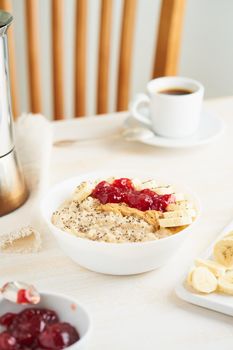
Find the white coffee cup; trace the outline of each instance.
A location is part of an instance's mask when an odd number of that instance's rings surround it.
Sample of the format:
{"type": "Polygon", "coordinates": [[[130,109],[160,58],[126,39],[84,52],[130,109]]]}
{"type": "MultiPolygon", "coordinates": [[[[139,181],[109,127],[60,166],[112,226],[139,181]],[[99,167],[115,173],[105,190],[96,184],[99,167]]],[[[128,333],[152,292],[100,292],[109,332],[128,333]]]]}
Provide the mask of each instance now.
{"type": "Polygon", "coordinates": [[[169,77],[163,77],[152,80],[147,84],[147,89],[148,95],[143,94],[139,94],[130,105],[130,111],[132,116],[136,119],[152,129],[157,134],[165,137],[174,138],[180,138],[189,136],[196,132],[200,123],[201,113],[204,91],[203,85],[197,81],[188,78],[173,76],[169,77]],[[141,111],[143,106],[147,108],[148,110],[146,114],[141,111]]]}

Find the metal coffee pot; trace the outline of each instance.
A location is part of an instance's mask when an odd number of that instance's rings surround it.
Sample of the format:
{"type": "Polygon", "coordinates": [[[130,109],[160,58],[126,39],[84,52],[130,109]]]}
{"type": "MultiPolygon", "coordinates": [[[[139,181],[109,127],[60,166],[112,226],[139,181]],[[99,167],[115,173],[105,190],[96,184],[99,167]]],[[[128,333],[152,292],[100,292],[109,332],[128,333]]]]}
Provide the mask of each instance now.
{"type": "Polygon", "coordinates": [[[7,30],[13,19],[12,15],[4,11],[0,11],[0,217],[14,210],[22,205],[28,197],[28,193],[17,156],[15,148],[13,130],[13,124],[11,102],[10,87],[9,78],[8,59],[7,30]]]}

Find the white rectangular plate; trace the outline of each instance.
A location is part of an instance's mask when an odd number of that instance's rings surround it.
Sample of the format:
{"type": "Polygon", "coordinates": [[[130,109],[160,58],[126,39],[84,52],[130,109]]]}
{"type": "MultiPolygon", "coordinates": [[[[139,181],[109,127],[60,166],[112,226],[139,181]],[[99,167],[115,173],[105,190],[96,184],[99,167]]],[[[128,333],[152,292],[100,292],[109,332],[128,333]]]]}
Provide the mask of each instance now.
{"type": "MultiPolygon", "coordinates": [[[[206,295],[202,295],[194,292],[185,287],[185,282],[187,275],[187,273],[175,288],[175,291],[178,297],[190,303],[195,304],[199,306],[217,311],[228,315],[233,316],[233,296],[214,293],[206,295]]],[[[201,257],[201,258],[208,259],[212,258],[212,254],[213,248],[216,242],[217,241],[224,236],[230,231],[233,230],[233,221],[231,221],[224,229],[222,232],[201,257]]]]}

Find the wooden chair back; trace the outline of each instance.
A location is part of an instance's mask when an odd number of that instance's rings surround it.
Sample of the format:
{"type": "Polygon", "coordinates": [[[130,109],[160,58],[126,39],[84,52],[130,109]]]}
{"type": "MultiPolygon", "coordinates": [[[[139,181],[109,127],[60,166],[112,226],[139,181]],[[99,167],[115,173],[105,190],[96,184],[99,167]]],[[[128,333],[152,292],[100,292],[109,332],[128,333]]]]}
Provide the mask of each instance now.
{"type": "MultiPolygon", "coordinates": [[[[171,75],[176,75],[178,62],[185,3],[185,0],[161,0],[161,9],[153,72],[152,77],[171,75]]],[[[137,8],[137,0],[124,0],[121,29],[116,106],[117,111],[126,110],[128,106],[130,90],[131,67],[133,47],[133,41],[135,30],[135,20],[137,8]]],[[[29,79],[30,107],[32,113],[42,113],[42,102],[41,69],[39,59],[39,25],[38,12],[39,0],[25,0],[25,19],[27,38],[27,48],[29,79]]],[[[87,41],[88,0],[76,0],[75,42],[74,105],[74,117],[80,117],[86,115],[86,102],[87,41]]],[[[113,13],[113,0],[101,0],[101,7],[99,35],[97,88],[96,114],[108,113],[109,87],[109,75],[111,51],[111,29],[113,13]]],[[[53,78],[53,95],[54,119],[64,119],[64,64],[63,59],[64,29],[63,16],[64,0],[51,0],[52,12],[51,10],[52,36],[53,78]]],[[[9,32],[9,57],[13,110],[15,117],[19,112],[19,90],[17,85],[16,76],[15,54],[13,28],[9,32]]],[[[13,13],[11,0],[0,0],[0,8],[13,13]]]]}

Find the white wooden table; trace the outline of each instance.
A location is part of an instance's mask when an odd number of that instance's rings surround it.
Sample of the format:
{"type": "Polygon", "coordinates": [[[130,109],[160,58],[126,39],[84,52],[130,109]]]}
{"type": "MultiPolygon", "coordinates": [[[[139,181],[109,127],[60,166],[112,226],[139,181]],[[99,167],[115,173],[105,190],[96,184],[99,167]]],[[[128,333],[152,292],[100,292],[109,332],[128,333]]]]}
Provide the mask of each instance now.
{"type": "MultiPolygon", "coordinates": [[[[209,145],[185,150],[155,148],[137,143],[115,140],[85,142],[72,147],[54,149],[52,154],[51,175],[51,182],[55,183],[65,178],[93,170],[111,168],[138,168],[153,172],[155,178],[169,175],[175,182],[187,184],[198,194],[202,203],[203,214],[193,232],[170,262],[165,266],[153,272],[131,277],[118,277],[101,275],[85,270],[74,263],[60,251],[47,231],[42,252],[34,255],[16,256],[0,256],[0,283],[14,279],[30,281],[39,287],[69,294],[76,297],[87,306],[92,316],[94,325],[89,350],[161,350],[168,349],[191,350],[198,349],[213,350],[221,348],[225,350],[233,349],[233,318],[188,304],[178,299],[174,292],[174,287],[182,274],[188,267],[194,258],[201,253],[221,230],[233,217],[233,163],[232,159],[233,141],[233,97],[206,101],[206,106],[220,116],[225,122],[227,126],[225,134],[209,145]]],[[[62,138],[94,136],[114,133],[121,125],[126,116],[126,113],[106,117],[90,118],[54,123],[56,137],[62,138]]]]}

